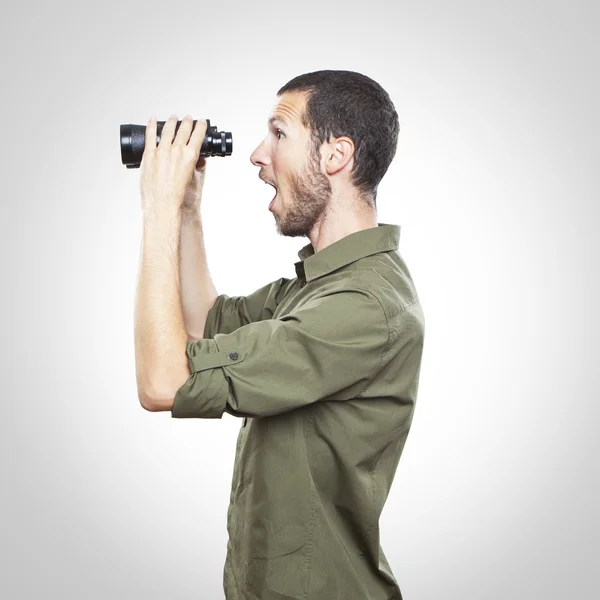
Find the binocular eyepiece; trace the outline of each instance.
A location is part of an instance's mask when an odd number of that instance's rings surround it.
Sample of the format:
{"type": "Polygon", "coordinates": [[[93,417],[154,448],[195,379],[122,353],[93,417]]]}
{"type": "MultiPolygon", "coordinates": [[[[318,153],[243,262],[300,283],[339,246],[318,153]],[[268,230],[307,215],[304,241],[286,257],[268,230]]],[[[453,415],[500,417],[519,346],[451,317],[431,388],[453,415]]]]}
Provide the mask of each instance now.
{"type": "MultiPolygon", "coordinates": [[[[140,168],[142,157],[145,146],[145,133],[146,127],[142,125],[132,124],[120,124],[120,143],[122,163],[128,168],[140,168]]],[[[217,131],[217,126],[211,126],[210,121],[206,118],[207,126],[206,134],[201,147],[200,156],[206,157],[217,156],[227,156],[231,155],[233,147],[232,136],[231,132],[217,131]]],[[[158,145],[163,127],[166,121],[157,121],[157,137],[156,141],[158,145]]],[[[182,121],[178,121],[175,130],[175,136],[182,121]]],[[[197,122],[193,120],[194,128],[197,122]]]]}

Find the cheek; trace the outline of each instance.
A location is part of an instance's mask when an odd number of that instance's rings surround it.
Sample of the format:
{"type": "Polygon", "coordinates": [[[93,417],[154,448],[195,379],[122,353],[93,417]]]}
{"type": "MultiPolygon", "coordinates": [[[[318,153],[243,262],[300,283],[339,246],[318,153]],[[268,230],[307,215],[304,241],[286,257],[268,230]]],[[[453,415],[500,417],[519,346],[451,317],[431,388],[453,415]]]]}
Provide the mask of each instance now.
{"type": "Polygon", "coordinates": [[[284,157],[278,156],[280,157],[273,156],[272,161],[272,167],[275,178],[278,188],[285,186],[288,179],[289,171],[289,166],[286,161],[284,157]]]}
{"type": "Polygon", "coordinates": [[[291,149],[283,146],[283,142],[281,142],[279,146],[275,147],[271,155],[272,164],[274,168],[279,170],[282,174],[286,174],[293,170],[293,166],[297,160],[290,151],[291,149]]]}
{"type": "Polygon", "coordinates": [[[274,169],[277,170],[285,170],[285,158],[281,156],[281,152],[274,152],[272,155],[272,164],[274,169]]]}

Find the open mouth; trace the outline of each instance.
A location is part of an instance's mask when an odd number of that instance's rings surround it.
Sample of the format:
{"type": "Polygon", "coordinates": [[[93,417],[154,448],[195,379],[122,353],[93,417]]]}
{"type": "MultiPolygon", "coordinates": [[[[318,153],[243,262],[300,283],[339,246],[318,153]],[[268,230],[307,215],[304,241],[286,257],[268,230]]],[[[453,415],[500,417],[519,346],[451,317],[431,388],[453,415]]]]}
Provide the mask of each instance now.
{"type": "Polygon", "coordinates": [[[276,199],[277,197],[277,187],[272,183],[268,181],[264,180],[266,184],[267,184],[272,186],[275,190],[275,194],[269,205],[269,210],[272,210],[273,207],[276,199]]]}

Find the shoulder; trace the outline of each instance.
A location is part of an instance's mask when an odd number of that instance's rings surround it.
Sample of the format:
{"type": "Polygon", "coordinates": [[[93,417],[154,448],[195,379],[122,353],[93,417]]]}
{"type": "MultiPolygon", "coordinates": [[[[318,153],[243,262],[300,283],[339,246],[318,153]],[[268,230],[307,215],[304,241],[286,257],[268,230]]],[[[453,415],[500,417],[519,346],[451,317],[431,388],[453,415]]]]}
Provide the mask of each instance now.
{"type": "Polygon", "coordinates": [[[385,316],[390,332],[409,329],[414,331],[418,334],[423,335],[425,326],[425,318],[418,293],[410,272],[398,250],[369,256],[354,263],[339,273],[340,282],[347,289],[359,289],[367,292],[377,299],[385,316]]]}
{"type": "Polygon", "coordinates": [[[376,268],[371,267],[363,269],[345,272],[343,278],[336,283],[346,290],[360,290],[373,296],[380,304],[388,320],[393,320],[396,316],[410,308],[414,311],[416,306],[420,306],[419,298],[412,280],[402,273],[390,268],[380,267],[376,268]]]}

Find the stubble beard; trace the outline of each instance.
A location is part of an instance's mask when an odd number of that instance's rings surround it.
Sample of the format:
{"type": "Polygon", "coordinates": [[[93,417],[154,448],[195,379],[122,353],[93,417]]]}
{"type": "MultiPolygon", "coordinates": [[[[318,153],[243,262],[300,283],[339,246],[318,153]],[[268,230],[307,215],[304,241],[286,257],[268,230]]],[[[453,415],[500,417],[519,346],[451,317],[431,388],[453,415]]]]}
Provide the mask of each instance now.
{"type": "Polygon", "coordinates": [[[301,173],[292,175],[290,185],[290,198],[282,215],[275,214],[277,229],[280,235],[288,237],[307,237],[319,220],[325,218],[330,202],[332,189],[327,177],[320,172],[318,157],[311,153],[308,164],[301,173]]]}

